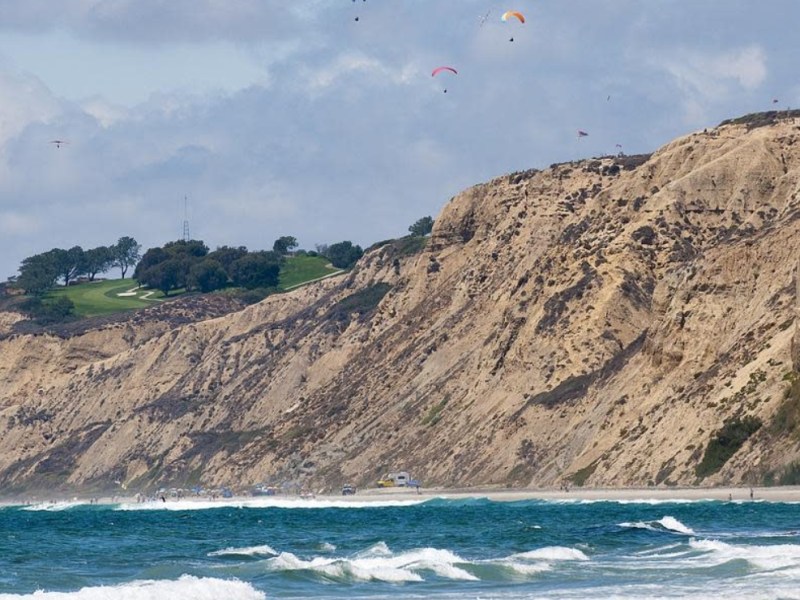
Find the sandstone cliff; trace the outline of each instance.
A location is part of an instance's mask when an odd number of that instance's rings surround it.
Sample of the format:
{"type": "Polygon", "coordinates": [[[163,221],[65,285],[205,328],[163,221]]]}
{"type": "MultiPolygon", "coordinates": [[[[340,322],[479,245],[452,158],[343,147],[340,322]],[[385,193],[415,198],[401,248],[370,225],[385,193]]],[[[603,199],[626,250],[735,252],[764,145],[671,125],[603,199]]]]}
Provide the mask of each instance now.
{"type": "Polygon", "coordinates": [[[464,191],[444,206],[425,250],[414,253],[398,241],[371,250],[352,273],[277,296],[234,313],[194,322],[149,319],[145,310],[135,322],[79,330],[67,336],[12,334],[15,318],[5,316],[0,327],[0,493],[47,487],[109,489],[118,480],[132,490],[166,483],[247,485],[262,481],[293,482],[319,489],[349,481],[367,485],[387,470],[404,467],[430,485],[510,484],[516,486],[558,485],[566,479],[586,485],[655,485],[760,482],[800,459],[796,397],[789,389],[795,375],[797,286],[795,275],[800,247],[800,118],[745,118],[678,139],[649,156],[602,158],[507,175],[464,191]],[[753,417],[761,424],[720,468],[698,475],[697,467],[725,424],[753,417]]]}

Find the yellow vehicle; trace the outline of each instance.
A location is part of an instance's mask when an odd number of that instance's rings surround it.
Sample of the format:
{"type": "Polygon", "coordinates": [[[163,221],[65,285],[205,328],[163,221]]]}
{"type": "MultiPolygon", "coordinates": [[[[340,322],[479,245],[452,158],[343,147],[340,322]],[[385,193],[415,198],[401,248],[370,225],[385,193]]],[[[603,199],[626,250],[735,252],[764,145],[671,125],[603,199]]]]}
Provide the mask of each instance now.
{"type": "Polygon", "coordinates": [[[387,474],[377,482],[377,486],[381,488],[392,487],[403,487],[408,486],[411,479],[408,472],[396,472],[387,474]]]}

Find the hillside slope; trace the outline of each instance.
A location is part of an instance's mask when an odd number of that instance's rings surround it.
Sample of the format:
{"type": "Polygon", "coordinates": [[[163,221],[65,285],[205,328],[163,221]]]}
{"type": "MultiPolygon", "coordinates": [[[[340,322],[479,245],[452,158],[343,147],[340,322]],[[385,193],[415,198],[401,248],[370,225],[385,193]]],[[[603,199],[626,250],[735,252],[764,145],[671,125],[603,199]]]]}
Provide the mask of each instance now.
{"type": "Polygon", "coordinates": [[[368,252],[352,274],[268,299],[233,314],[139,334],[136,326],[97,329],[64,339],[45,335],[13,335],[0,340],[0,484],[5,492],[54,486],[108,489],[117,479],[133,490],[166,482],[246,485],[261,481],[291,481],[318,489],[351,481],[365,485],[392,467],[410,470],[427,484],[541,486],[570,480],[587,485],[625,485],[759,482],[800,458],[794,394],[786,394],[796,369],[792,357],[797,299],[795,274],[800,247],[800,119],[785,118],[764,123],[732,123],[677,139],[650,156],[587,160],[501,177],[464,191],[443,207],[426,250],[409,256],[395,243],[368,252]],[[697,467],[726,421],[747,422],[750,416],[762,424],[718,471],[697,475],[697,467]]]}

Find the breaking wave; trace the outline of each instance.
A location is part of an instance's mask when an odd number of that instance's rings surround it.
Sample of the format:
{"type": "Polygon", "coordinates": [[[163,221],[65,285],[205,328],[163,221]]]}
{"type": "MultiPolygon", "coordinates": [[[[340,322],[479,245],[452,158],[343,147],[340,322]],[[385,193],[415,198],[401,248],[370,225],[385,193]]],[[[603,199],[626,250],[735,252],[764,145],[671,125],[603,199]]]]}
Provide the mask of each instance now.
{"type": "Polygon", "coordinates": [[[56,502],[44,502],[28,505],[23,507],[22,510],[36,512],[40,511],[57,512],[67,510],[86,505],[87,507],[90,502],[82,501],[58,501],[56,502]]]}
{"type": "Polygon", "coordinates": [[[790,544],[760,545],[736,545],[714,540],[690,540],[689,546],[693,549],[701,552],[703,556],[713,564],[721,564],[737,560],[743,560],[760,571],[777,571],[789,569],[795,574],[800,575],[800,545],[790,544]]]}
{"type": "Polygon", "coordinates": [[[283,552],[265,561],[266,570],[274,572],[304,572],[324,580],[342,583],[377,581],[390,583],[421,582],[432,576],[451,581],[509,580],[524,576],[531,576],[552,569],[554,564],[569,561],[589,561],[588,557],[580,550],[563,547],[548,547],[495,559],[481,560],[468,560],[448,550],[432,548],[421,548],[395,553],[382,541],[350,557],[316,557],[304,559],[290,552],[283,552]]]}
{"type": "Polygon", "coordinates": [[[230,547],[225,549],[210,552],[206,555],[210,557],[229,556],[249,556],[253,557],[270,556],[277,556],[279,553],[267,545],[261,545],[259,546],[255,546],[239,548],[230,547]]]}
{"type": "Polygon", "coordinates": [[[139,581],[113,586],[86,587],[74,592],[59,592],[37,591],[32,594],[0,594],[0,600],[160,600],[164,599],[175,600],[216,600],[222,598],[229,600],[266,600],[266,595],[244,582],[236,580],[227,580],[211,578],[201,578],[185,575],[176,580],[153,580],[139,581]]]}
{"type": "Polygon", "coordinates": [[[179,511],[206,510],[228,508],[251,508],[258,509],[271,508],[294,509],[328,509],[332,508],[347,509],[395,507],[414,506],[428,501],[423,499],[407,500],[363,501],[274,498],[269,498],[259,498],[232,500],[170,500],[165,502],[159,501],[136,503],[125,503],[117,505],[115,510],[124,511],[137,511],[160,510],[179,511]]]}
{"type": "Polygon", "coordinates": [[[695,535],[695,531],[685,525],[673,517],[666,516],[659,520],[649,521],[626,522],[618,524],[620,527],[640,529],[644,529],[652,531],[663,532],[665,531],[685,535],[695,535]]]}

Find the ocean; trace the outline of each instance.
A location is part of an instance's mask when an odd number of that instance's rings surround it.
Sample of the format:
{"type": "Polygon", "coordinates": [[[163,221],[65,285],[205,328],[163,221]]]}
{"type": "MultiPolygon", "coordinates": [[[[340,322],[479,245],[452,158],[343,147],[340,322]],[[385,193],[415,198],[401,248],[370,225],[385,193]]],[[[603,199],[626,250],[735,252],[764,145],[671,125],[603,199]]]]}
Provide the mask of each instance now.
{"type": "Polygon", "coordinates": [[[695,501],[530,501],[498,502],[485,499],[346,502],[269,497],[242,501],[172,501],[150,504],[106,504],[63,503],[0,507],[0,600],[246,600],[307,598],[363,600],[398,599],[674,599],[800,599],[800,505],[791,503],[695,501]]]}

